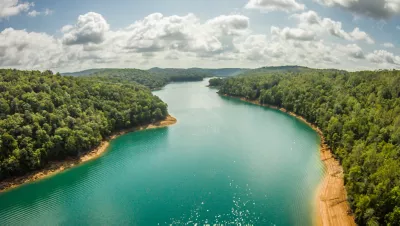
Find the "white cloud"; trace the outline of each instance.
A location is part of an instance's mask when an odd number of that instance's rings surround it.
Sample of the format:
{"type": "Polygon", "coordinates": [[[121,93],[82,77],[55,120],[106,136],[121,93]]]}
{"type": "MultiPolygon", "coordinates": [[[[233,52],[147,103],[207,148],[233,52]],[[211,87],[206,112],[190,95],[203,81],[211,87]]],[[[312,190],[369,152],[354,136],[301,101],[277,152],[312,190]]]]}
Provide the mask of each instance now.
{"type": "Polygon", "coordinates": [[[183,52],[190,52],[195,53],[199,56],[203,56],[215,55],[225,51],[231,51],[235,48],[233,44],[233,40],[248,32],[249,22],[249,18],[241,15],[222,15],[207,21],[205,23],[201,23],[199,18],[192,14],[184,16],[165,16],[159,13],[155,13],[148,16],[141,20],[136,22],[125,29],[117,32],[116,37],[117,41],[122,48],[135,52],[158,52],[172,50],[183,52]]]}
{"type": "Polygon", "coordinates": [[[319,3],[330,7],[339,7],[350,11],[356,14],[363,15],[370,17],[378,19],[387,19],[393,16],[400,14],[400,0],[314,0],[319,3]]]}
{"type": "Polygon", "coordinates": [[[280,29],[276,27],[272,26],[271,29],[271,33],[275,35],[277,35],[287,40],[292,40],[307,41],[311,41],[316,39],[316,35],[313,31],[309,31],[299,28],[291,28],[285,27],[284,29],[280,29]]]}
{"type": "Polygon", "coordinates": [[[296,0],[248,0],[250,1],[246,4],[245,8],[250,9],[257,9],[265,12],[276,11],[283,11],[287,12],[294,11],[300,11],[305,9],[306,8],[304,4],[299,4],[301,3],[296,2],[296,0]]]}
{"type": "Polygon", "coordinates": [[[21,12],[25,12],[29,10],[32,5],[33,7],[33,3],[26,2],[22,3],[21,3],[17,0],[1,0],[0,3],[0,21],[1,19],[1,18],[5,18],[17,15],[21,13],[21,12]]]}
{"type": "Polygon", "coordinates": [[[390,43],[385,43],[382,45],[386,48],[394,48],[395,47],[394,44],[390,43]]]}
{"type": "Polygon", "coordinates": [[[400,30],[400,26],[396,26],[396,29],[400,30]]]}
{"type": "Polygon", "coordinates": [[[224,35],[239,35],[241,34],[249,28],[249,18],[245,16],[241,15],[222,15],[217,17],[206,22],[206,25],[220,32],[224,35]]]}
{"type": "Polygon", "coordinates": [[[358,45],[354,44],[350,44],[345,46],[341,46],[339,45],[338,47],[342,52],[347,54],[350,58],[359,59],[365,59],[365,56],[363,51],[358,45]]]}
{"type": "Polygon", "coordinates": [[[167,49],[173,49],[178,51],[191,52],[212,52],[220,50],[222,46],[219,40],[214,35],[209,33],[202,25],[199,20],[195,15],[191,14],[182,17],[178,16],[172,16],[168,17],[156,12],[146,17],[142,21],[137,21],[126,29],[119,33],[119,39],[123,48],[137,52],[156,52],[163,51],[167,49]]]}
{"type": "Polygon", "coordinates": [[[21,65],[28,68],[51,68],[58,63],[56,62],[58,57],[63,53],[60,42],[55,38],[44,33],[28,32],[24,30],[15,30],[11,28],[7,28],[0,33],[0,65],[4,67],[17,67],[21,65]]]}
{"type": "Polygon", "coordinates": [[[312,11],[308,11],[300,14],[295,14],[290,17],[299,20],[299,27],[305,30],[312,30],[317,33],[328,32],[330,35],[350,41],[365,41],[370,44],[374,44],[374,41],[366,32],[362,31],[357,27],[351,32],[347,32],[343,30],[341,22],[332,20],[331,18],[321,18],[316,12],[312,11]]]}
{"type": "Polygon", "coordinates": [[[35,10],[33,10],[29,12],[28,15],[28,16],[33,17],[35,17],[41,14],[41,13],[35,10]]]}
{"type": "MultiPolygon", "coordinates": [[[[274,65],[282,65],[289,64],[306,65],[314,67],[332,67],[330,65],[340,64],[340,56],[339,58],[340,51],[335,51],[336,48],[329,44],[321,40],[319,41],[311,41],[307,42],[295,40],[277,39],[270,39],[265,35],[249,35],[246,39],[240,46],[241,53],[243,54],[244,59],[265,64],[274,65]]],[[[276,28],[272,28],[273,31],[276,28]]]]}
{"type": "Polygon", "coordinates": [[[77,22],[74,26],[70,25],[65,26],[61,29],[64,33],[63,39],[63,43],[67,45],[86,44],[91,43],[95,43],[97,44],[103,42],[105,38],[105,34],[109,29],[109,25],[104,18],[99,13],[90,12],[79,16],[77,22]]]}
{"type": "Polygon", "coordinates": [[[28,14],[28,16],[33,17],[35,17],[41,15],[46,15],[44,16],[52,15],[53,13],[53,11],[49,9],[46,8],[43,12],[39,12],[35,10],[30,11],[28,14]]]}
{"type": "Polygon", "coordinates": [[[369,44],[373,44],[375,43],[373,39],[365,32],[364,31],[360,31],[360,30],[357,26],[350,34],[351,39],[354,40],[364,40],[369,44]]]}
{"type": "Polygon", "coordinates": [[[326,20],[320,17],[313,11],[294,16],[299,22],[298,27],[292,28],[287,27],[281,28],[271,27],[271,34],[257,34],[250,30],[250,19],[242,15],[222,15],[202,22],[195,14],[166,16],[159,13],[151,14],[122,29],[112,30],[102,16],[96,13],[88,13],[79,17],[76,25],[67,25],[59,29],[64,35],[59,38],[43,33],[30,32],[10,28],[3,30],[0,34],[0,66],[27,69],[51,69],[57,71],[68,71],[91,68],[120,67],[134,67],[145,68],[157,66],[164,67],[231,67],[233,61],[236,67],[255,67],[269,65],[284,65],[293,64],[314,67],[329,68],[334,67],[354,70],[363,67],[375,67],[370,62],[384,62],[378,66],[392,67],[400,60],[393,54],[374,52],[366,55],[361,47],[355,44],[337,44],[331,41],[322,39],[319,35],[333,32],[344,39],[368,41],[368,36],[358,29],[348,32],[343,31],[339,22],[326,20]],[[353,65],[356,60],[358,65],[353,65]]]}
{"type": "Polygon", "coordinates": [[[385,50],[377,50],[367,55],[367,59],[371,62],[379,64],[391,64],[400,65],[400,57],[395,55],[392,53],[385,50]]]}

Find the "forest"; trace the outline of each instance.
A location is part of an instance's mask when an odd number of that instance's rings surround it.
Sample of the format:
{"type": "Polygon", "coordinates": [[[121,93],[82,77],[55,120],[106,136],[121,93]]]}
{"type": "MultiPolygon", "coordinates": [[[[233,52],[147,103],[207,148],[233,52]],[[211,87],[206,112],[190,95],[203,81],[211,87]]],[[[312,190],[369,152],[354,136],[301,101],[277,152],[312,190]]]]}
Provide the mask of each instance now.
{"type": "MultiPolygon", "coordinates": [[[[98,146],[100,142],[114,132],[163,119],[168,115],[167,105],[151,93],[149,88],[134,82],[109,82],[104,79],[100,78],[62,76],[58,73],[54,74],[50,71],[24,71],[8,69],[0,69],[0,180],[21,175],[34,170],[41,169],[53,160],[61,160],[71,157],[76,157],[98,146]]],[[[150,87],[158,87],[158,81],[147,79],[145,74],[141,81],[150,87]]]]}
{"type": "Polygon", "coordinates": [[[93,72],[88,75],[84,75],[80,78],[87,78],[91,79],[95,78],[104,82],[114,83],[118,83],[135,82],[143,85],[152,89],[157,89],[161,88],[166,85],[169,81],[167,77],[160,76],[156,76],[147,71],[136,69],[106,69],[102,70],[93,72]]]}
{"type": "Polygon", "coordinates": [[[90,79],[95,78],[104,82],[117,83],[131,82],[135,82],[143,85],[148,87],[153,90],[159,89],[171,82],[180,82],[201,81],[207,77],[211,77],[214,75],[211,73],[203,70],[187,69],[180,69],[170,68],[166,69],[158,68],[153,68],[149,70],[129,69],[92,69],[80,72],[71,73],[67,73],[64,75],[69,75],[90,78],[90,79]]]}
{"type": "Polygon", "coordinates": [[[264,72],[259,70],[236,77],[226,79],[222,81],[216,79],[212,81],[212,85],[220,86],[219,93],[231,96],[247,98],[249,100],[257,100],[261,103],[282,107],[299,115],[318,126],[323,132],[329,146],[344,168],[345,184],[348,195],[348,199],[358,225],[400,225],[400,71],[374,71],[348,72],[336,70],[315,70],[280,72],[264,72]]]}
{"type": "Polygon", "coordinates": [[[176,82],[197,81],[202,81],[204,78],[213,76],[213,74],[206,72],[198,70],[189,69],[185,69],[167,68],[166,69],[160,68],[153,68],[149,70],[148,71],[155,76],[165,79],[170,82],[176,82]]]}
{"type": "Polygon", "coordinates": [[[226,80],[227,79],[217,78],[211,78],[209,81],[209,87],[221,87],[224,83],[226,80]]]}

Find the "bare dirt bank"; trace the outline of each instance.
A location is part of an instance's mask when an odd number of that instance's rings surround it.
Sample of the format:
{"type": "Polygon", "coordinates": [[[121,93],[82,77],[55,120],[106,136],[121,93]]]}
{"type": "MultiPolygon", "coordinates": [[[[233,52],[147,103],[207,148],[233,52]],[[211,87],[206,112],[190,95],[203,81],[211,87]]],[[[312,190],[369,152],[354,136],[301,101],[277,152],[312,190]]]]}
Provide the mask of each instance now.
{"type": "Polygon", "coordinates": [[[338,160],[334,158],[330,149],[326,143],[323,133],[317,126],[309,122],[303,117],[290,112],[283,108],[279,108],[275,106],[260,103],[259,101],[253,101],[242,98],[237,98],[243,101],[270,108],[279,110],[292,116],[304,122],[316,131],[319,135],[321,140],[320,143],[320,153],[321,161],[323,161],[325,168],[325,175],[317,190],[316,199],[316,215],[314,219],[314,224],[320,226],[355,226],[356,224],[354,218],[350,213],[350,208],[347,199],[347,194],[344,185],[344,180],[343,169],[338,160]]]}
{"type": "Polygon", "coordinates": [[[169,115],[166,118],[166,119],[153,123],[146,125],[136,127],[131,129],[123,130],[113,134],[105,140],[101,142],[99,146],[93,150],[84,154],[77,158],[64,160],[65,161],[52,162],[47,166],[43,169],[36,171],[20,177],[12,178],[8,179],[4,181],[0,182],[0,193],[11,189],[19,186],[23,184],[31,182],[48,177],[75,166],[89,161],[97,158],[101,156],[107,149],[110,143],[110,141],[121,135],[131,132],[135,131],[165,127],[175,124],[178,121],[173,117],[169,115]]]}

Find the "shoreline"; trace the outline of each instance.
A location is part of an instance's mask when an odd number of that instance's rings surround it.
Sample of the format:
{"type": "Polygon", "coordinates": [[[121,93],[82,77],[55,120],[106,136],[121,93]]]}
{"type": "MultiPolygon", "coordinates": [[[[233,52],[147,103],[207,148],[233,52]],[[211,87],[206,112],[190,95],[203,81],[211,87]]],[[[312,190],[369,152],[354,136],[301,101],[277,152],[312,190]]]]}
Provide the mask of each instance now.
{"type": "Polygon", "coordinates": [[[287,110],[276,106],[265,104],[261,104],[258,100],[256,101],[248,100],[245,98],[236,97],[222,94],[224,96],[239,99],[246,102],[280,111],[295,117],[309,126],[315,131],[317,132],[320,138],[320,156],[321,160],[324,164],[325,171],[324,176],[319,185],[316,191],[315,200],[316,208],[315,210],[314,225],[321,226],[334,226],[338,225],[345,226],[347,225],[352,226],[356,226],[354,216],[348,214],[351,210],[347,201],[347,193],[344,184],[344,180],[343,169],[338,160],[335,159],[329,147],[326,143],[323,133],[317,126],[307,121],[305,118],[287,110]]]}
{"type": "Polygon", "coordinates": [[[8,179],[0,182],[0,194],[25,184],[56,175],[58,173],[71,168],[92,160],[96,159],[102,156],[107,150],[111,141],[116,138],[127,133],[149,129],[161,128],[176,124],[177,119],[170,115],[169,115],[163,120],[159,121],[145,125],[119,131],[114,133],[101,142],[99,146],[88,152],[76,158],[70,158],[65,160],[53,162],[49,162],[48,166],[42,169],[31,172],[23,176],[8,179]]]}

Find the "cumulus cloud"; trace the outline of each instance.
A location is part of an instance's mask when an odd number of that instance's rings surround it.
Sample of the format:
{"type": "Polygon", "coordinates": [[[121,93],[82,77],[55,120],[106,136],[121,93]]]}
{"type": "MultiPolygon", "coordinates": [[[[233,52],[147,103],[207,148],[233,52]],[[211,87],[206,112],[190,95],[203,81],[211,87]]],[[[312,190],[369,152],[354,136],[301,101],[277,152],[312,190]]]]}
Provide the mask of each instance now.
{"type": "Polygon", "coordinates": [[[98,44],[104,41],[106,32],[109,31],[109,25],[101,14],[90,12],[79,16],[77,22],[74,26],[70,25],[65,26],[61,29],[64,34],[63,39],[63,43],[67,45],[86,44],[90,43],[94,43],[98,44]]]}
{"type": "Polygon", "coordinates": [[[394,44],[390,43],[385,43],[382,45],[386,48],[394,48],[395,47],[394,44]]]}
{"type": "Polygon", "coordinates": [[[195,53],[199,56],[206,56],[218,54],[222,51],[231,51],[234,49],[233,40],[238,37],[244,34],[248,31],[249,23],[249,18],[241,15],[222,15],[207,21],[205,23],[201,23],[199,18],[193,14],[189,14],[184,16],[165,16],[159,13],[155,13],[144,18],[143,20],[137,21],[124,30],[118,32],[117,37],[119,45],[128,50],[136,52],[157,52],[170,50],[195,53]]]}
{"type": "Polygon", "coordinates": [[[220,34],[227,35],[239,35],[241,34],[249,28],[249,18],[245,16],[241,15],[222,15],[217,17],[206,22],[206,26],[209,26],[216,31],[220,32],[220,34]]]}
{"type": "Polygon", "coordinates": [[[353,41],[354,40],[365,40],[368,44],[372,44],[376,43],[374,41],[366,32],[362,31],[357,27],[350,33],[350,36],[353,41]]]}
{"type": "Polygon", "coordinates": [[[0,66],[7,66],[21,68],[41,68],[45,69],[66,68],[70,69],[87,65],[86,67],[92,67],[97,64],[112,64],[115,68],[119,65],[127,66],[123,63],[133,64],[140,62],[149,64],[149,59],[161,59],[176,60],[179,56],[180,62],[190,59],[194,61],[199,58],[203,58],[212,61],[237,59],[240,54],[236,46],[235,42],[249,33],[249,18],[241,15],[222,15],[203,22],[193,14],[182,16],[167,16],[157,13],[149,15],[141,20],[137,21],[123,29],[117,30],[111,30],[105,19],[99,14],[92,12],[79,16],[76,24],[63,26],[60,30],[64,35],[59,39],[44,33],[27,32],[22,30],[7,29],[3,31],[0,41],[0,55],[2,56],[0,66]]]}
{"type": "Polygon", "coordinates": [[[350,11],[357,14],[366,16],[371,17],[377,19],[387,19],[393,16],[400,14],[400,0],[314,0],[317,2],[326,6],[331,7],[339,7],[350,11]]]}
{"type": "Polygon", "coordinates": [[[316,36],[316,35],[313,31],[309,31],[299,28],[291,28],[285,27],[284,29],[280,29],[276,27],[272,26],[271,29],[271,33],[275,35],[277,35],[285,39],[289,40],[310,41],[315,40],[316,36]]]}
{"type": "Polygon", "coordinates": [[[385,50],[377,50],[367,55],[367,59],[371,62],[379,64],[391,64],[400,65],[400,57],[395,55],[392,53],[385,50]]]}
{"type": "Polygon", "coordinates": [[[356,59],[365,59],[365,56],[363,51],[358,45],[354,44],[348,44],[350,45],[343,46],[339,46],[340,50],[347,54],[350,57],[356,59]]]}
{"type": "Polygon", "coordinates": [[[296,2],[296,0],[248,0],[250,1],[246,4],[245,8],[250,9],[257,9],[265,12],[276,11],[283,11],[287,12],[294,11],[300,11],[305,9],[306,8],[304,4],[299,4],[301,3],[296,2]]]}
{"type": "Polygon", "coordinates": [[[122,47],[137,52],[154,52],[163,51],[167,49],[173,49],[179,51],[212,51],[210,52],[216,51],[222,48],[221,44],[217,38],[213,35],[208,34],[202,27],[198,19],[195,15],[191,14],[184,16],[165,16],[160,13],[156,13],[148,16],[142,20],[138,21],[119,33],[119,39],[122,47]]]}
{"type": "Polygon", "coordinates": [[[253,61],[261,61],[265,60],[265,49],[269,44],[266,35],[251,35],[247,37],[242,45],[242,50],[244,53],[246,59],[253,61]]]}
{"type": "Polygon", "coordinates": [[[0,21],[1,19],[1,18],[5,18],[17,15],[21,13],[21,12],[25,12],[29,10],[33,5],[33,3],[26,2],[22,3],[17,0],[1,0],[0,3],[0,21]]]}
{"type": "MultiPolygon", "coordinates": [[[[30,69],[50,69],[58,71],[68,71],[98,67],[134,67],[145,68],[157,66],[163,67],[230,67],[233,59],[237,67],[255,67],[269,65],[281,65],[294,64],[315,67],[335,67],[355,69],[355,65],[350,61],[357,61],[356,67],[366,66],[371,67],[371,61],[387,67],[393,66],[400,60],[393,54],[376,51],[367,55],[357,44],[342,45],[334,43],[317,37],[323,33],[331,34],[327,20],[318,16],[315,12],[310,11],[294,16],[299,22],[298,27],[292,28],[286,27],[282,28],[272,27],[271,34],[257,34],[251,31],[249,18],[242,15],[222,15],[202,22],[195,14],[165,16],[159,13],[151,14],[122,29],[112,30],[102,16],[96,13],[88,13],[79,17],[77,23],[59,28],[63,35],[59,38],[44,33],[28,32],[24,30],[5,29],[0,34],[0,66],[30,69]]],[[[337,23],[333,33],[350,40],[367,40],[368,35],[356,28],[351,32],[346,32],[340,27],[337,23]]]]}
{"type": "Polygon", "coordinates": [[[63,52],[59,41],[53,37],[44,33],[28,32],[24,30],[15,30],[11,28],[7,28],[0,33],[0,66],[16,66],[23,65],[30,68],[49,68],[53,67],[53,64],[57,64],[57,59],[63,52]]]}
{"type": "Polygon", "coordinates": [[[300,14],[295,14],[290,17],[299,20],[299,27],[305,30],[312,30],[321,33],[325,31],[329,33],[330,35],[350,41],[365,41],[370,44],[374,44],[374,41],[366,32],[362,31],[357,27],[351,32],[347,32],[343,30],[341,22],[332,20],[331,18],[323,18],[319,16],[316,12],[312,11],[308,11],[300,14]]]}
{"type": "Polygon", "coordinates": [[[277,39],[271,38],[265,35],[249,35],[241,45],[240,49],[243,54],[245,60],[278,65],[287,64],[296,64],[313,66],[328,67],[327,65],[340,64],[339,58],[337,55],[341,51],[335,51],[335,48],[322,40],[318,41],[311,41],[307,42],[291,39],[287,40],[281,38],[277,39]]]}

